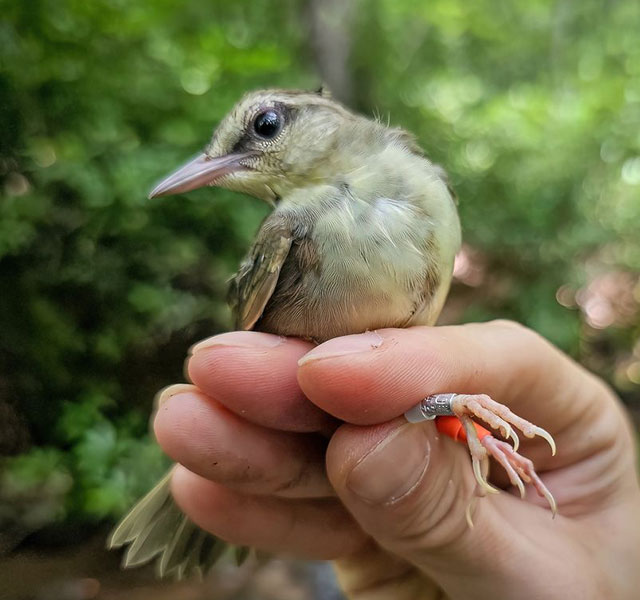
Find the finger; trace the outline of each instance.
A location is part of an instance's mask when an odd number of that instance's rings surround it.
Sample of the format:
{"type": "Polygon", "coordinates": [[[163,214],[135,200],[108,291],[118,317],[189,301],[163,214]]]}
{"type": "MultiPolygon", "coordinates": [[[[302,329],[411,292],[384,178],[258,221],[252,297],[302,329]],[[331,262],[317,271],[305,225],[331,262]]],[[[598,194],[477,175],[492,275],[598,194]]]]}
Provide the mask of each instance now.
{"type": "Polygon", "coordinates": [[[529,561],[551,577],[566,568],[556,557],[571,555],[579,563],[580,551],[563,546],[568,538],[565,520],[561,517],[551,520],[548,510],[521,501],[507,494],[492,495],[477,500],[473,514],[474,528],[467,526],[465,513],[473,494],[475,483],[464,448],[439,435],[432,423],[408,424],[400,418],[381,425],[366,427],[344,425],[332,436],[327,455],[328,475],[338,495],[354,518],[379,546],[411,563],[432,577],[452,597],[467,597],[470,589],[475,589],[475,597],[515,597],[516,585],[536,597],[549,597],[539,592],[536,581],[526,582],[528,570],[523,568],[522,557],[524,551],[529,561]]]}
{"type": "Polygon", "coordinates": [[[301,391],[296,378],[298,360],[314,346],[309,342],[262,333],[241,331],[222,334],[205,340],[194,346],[187,363],[188,377],[207,395],[213,397],[233,412],[254,423],[272,428],[293,431],[325,431],[333,421],[323,412],[307,400],[301,391]]]}
{"type": "Polygon", "coordinates": [[[269,497],[258,497],[237,492],[193,474],[183,467],[177,467],[172,479],[172,491],[179,506],[198,526],[232,544],[249,546],[272,552],[286,552],[312,559],[327,560],[352,553],[365,543],[365,536],[341,505],[336,499],[288,500],[269,497]]]}
{"type": "Polygon", "coordinates": [[[538,335],[523,327],[505,321],[452,327],[417,327],[404,330],[390,329],[333,339],[311,350],[300,362],[298,379],[306,396],[321,408],[341,419],[355,424],[371,424],[385,421],[401,414],[429,394],[451,392],[473,394],[488,394],[496,401],[508,404],[513,411],[554,434],[569,426],[603,396],[603,385],[538,335]]]}
{"type": "Polygon", "coordinates": [[[324,453],[326,442],[319,435],[283,432],[265,428],[245,421],[202,393],[194,386],[179,385],[165,389],[167,400],[159,402],[154,424],[156,435],[163,449],[172,459],[205,478],[247,493],[288,497],[321,497],[334,495],[325,474],[324,453]],[[172,395],[174,388],[178,393],[172,395]]]}
{"type": "Polygon", "coordinates": [[[335,560],[333,564],[340,587],[346,597],[352,600],[418,599],[423,600],[445,600],[443,593],[438,585],[422,571],[398,556],[390,553],[371,540],[372,542],[354,554],[335,560]]]}

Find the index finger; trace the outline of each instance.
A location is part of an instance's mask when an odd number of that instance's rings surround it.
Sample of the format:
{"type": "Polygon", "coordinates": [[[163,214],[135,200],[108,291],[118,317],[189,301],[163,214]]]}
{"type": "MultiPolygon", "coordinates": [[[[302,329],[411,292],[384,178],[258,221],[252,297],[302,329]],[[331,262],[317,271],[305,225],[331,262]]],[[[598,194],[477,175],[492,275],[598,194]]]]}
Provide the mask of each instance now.
{"type": "Polygon", "coordinates": [[[494,400],[508,405],[514,412],[555,434],[566,428],[584,415],[595,400],[616,403],[603,384],[537,334],[519,325],[502,321],[490,323],[443,327],[418,327],[407,329],[387,329],[333,339],[313,349],[299,361],[298,380],[307,397],[324,410],[345,421],[361,425],[375,424],[396,417],[430,394],[442,393],[489,394],[494,400]]]}

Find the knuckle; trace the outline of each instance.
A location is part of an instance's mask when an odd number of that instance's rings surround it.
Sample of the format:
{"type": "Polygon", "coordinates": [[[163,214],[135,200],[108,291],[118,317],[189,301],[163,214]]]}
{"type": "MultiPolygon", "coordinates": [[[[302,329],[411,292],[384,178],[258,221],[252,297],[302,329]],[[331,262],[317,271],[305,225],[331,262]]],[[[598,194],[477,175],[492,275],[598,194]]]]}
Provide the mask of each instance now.
{"type": "Polygon", "coordinates": [[[504,329],[521,330],[527,330],[528,328],[516,321],[508,319],[501,318],[499,319],[495,319],[491,321],[486,324],[487,326],[500,328],[504,329]]]}
{"type": "Polygon", "coordinates": [[[250,490],[261,491],[265,490],[268,494],[280,486],[281,482],[268,474],[261,468],[254,464],[245,462],[240,460],[233,460],[226,462],[221,460],[212,464],[210,471],[210,475],[211,479],[221,484],[242,490],[250,490]]]}
{"type": "Polygon", "coordinates": [[[297,469],[288,477],[280,479],[275,479],[269,484],[270,486],[269,492],[275,495],[290,495],[300,489],[304,488],[308,482],[310,477],[310,465],[301,462],[297,469]]]}
{"type": "Polygon", "coordinates": [[[415,532],[419,531],[420,544],[425,551],[432,553],[439,553],[459,543],[461,539],[468,534],[468,527],[464,516],[471,496],[470,491],[463,485],[456,486],[446,486],[437,497],[435,504],[427,505],[419,516],[421,527],[414,530],[414,536],[407,530],[405,539],[416,540],[415,532]]]}
{"type": "Polygon", "coordinates": [[[550,346],[549,342],[537,332],[530,328],[516,321],[505,319],[498,319],[488,323],[488,325],[497,327],[501,329],[506,329],[510,331],[521,340],[524,344],[529,345],[550,346]]]}
{"type": "Polygon", "coordinates": [[[379,524],[375,527],[377,531],[374,535],[384,546],[395,550],[402,554],[417,549],[429,553],[436,553],[441,549],[456,543],[461,535],[466,533],[467,528],[464,516],[467,502],[471,494],[464,482],[464,479],[452,478],[448,475],[425,483],[428,489],[422,486],[410,495],[386,506],[388,513],[384,520],[393,519],[393,526],[381,530],[379,524]]]}

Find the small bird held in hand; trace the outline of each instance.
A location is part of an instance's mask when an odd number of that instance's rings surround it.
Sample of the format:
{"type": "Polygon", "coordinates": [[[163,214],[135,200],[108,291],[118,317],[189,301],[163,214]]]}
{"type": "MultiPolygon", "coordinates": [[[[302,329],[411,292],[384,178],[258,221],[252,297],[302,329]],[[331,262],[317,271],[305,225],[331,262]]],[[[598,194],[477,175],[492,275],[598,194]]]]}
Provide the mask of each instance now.
{"type": "MultiPolygon", "coordinates": [[[[253,195],[275,207],[261,226],[251,250],[231,282],[230,301],[238,328],[304,338],[320,343],[334,337],[383,328],[434,324],[443,306],[451,282],[454,260],[462,239],[456,205],[442,169],[430,162],[407,132],[355,114],[323,93],[269,90],[246,94],[217,128],[205,152],[165,179],[151,193],[150,198],[186,192],[209,184],[253,195]]],[[[524,495],[524,479],[546,498],[555,513],[555,500],[534,471],[532,463],[517,453],[518,441],[514,426],[528,437],[543,436],[556,451],[551,435],[484,395],[451,394],[429,396],[405,415],[411,422],[447,415],[455,417],[468,444],[479,494],[498,492],[487,481],[490,455],[505,468],[511,482],[524,495]],[[513,441],[513,447],[475,424],[475,417],[513,441]]],[[[170,473],[126,515],[111,535],[110,547],[130,544],[124,559],[124,566],[140,565],[159,555],[159,572],[180,577],[206,569],[225,551],[225,544],[187,520],[170,496],[170,473]]]]}

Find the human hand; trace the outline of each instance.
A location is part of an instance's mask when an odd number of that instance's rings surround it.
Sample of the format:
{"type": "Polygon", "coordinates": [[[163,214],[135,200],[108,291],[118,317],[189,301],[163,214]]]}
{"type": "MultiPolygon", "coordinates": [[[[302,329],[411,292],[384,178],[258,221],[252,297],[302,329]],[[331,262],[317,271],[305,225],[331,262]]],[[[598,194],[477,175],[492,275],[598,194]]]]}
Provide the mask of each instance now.
{"type": "Polygon", "coordinates": [[[359,600],[390,598],[397,600],[448,598],[633,598],[640,586],[640,500],[632,431],[622,406],[605,385],[530,330],[511,323],[495,322],[451,327],[391,329],[334,339],[316,347],[302,341],[253,332],[234,332],[212,337],[195,347],[186,367],[194,385],[172,386],[163,392],[155,421],[156,434],[164,450],[180,464],[173,477],[173,492],[178,503],[196,524],[231,543],[335,561],[340,582],[348,597],[359,600]],[[398,416],[428,394],[452,392],[485,393],[548,430],[557,442],[558,454],[552,458],[544,440],[522,440],[521,453],[531,458],[558,502],[559,515],[553,520],[544,500],[529,491],[526,501],[521,501],[497,467],[489,480],[510,492],[479,499],[474,508],[474,529],[468,528],[464,514],[476,487],[466,447],[438,434],[432,422],[410,425],[398,416]],[[340,426],[327,413],[346,423],[340,426]]]}

